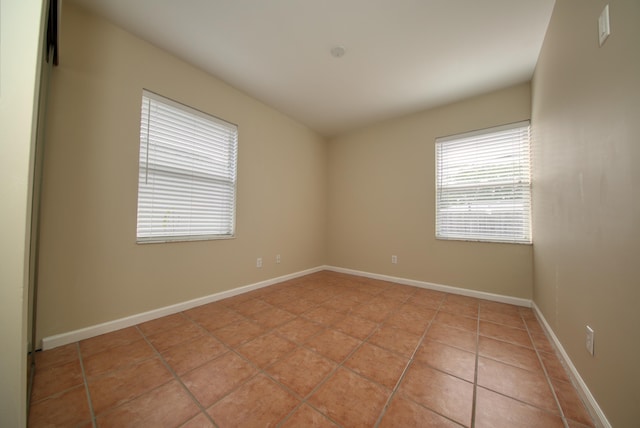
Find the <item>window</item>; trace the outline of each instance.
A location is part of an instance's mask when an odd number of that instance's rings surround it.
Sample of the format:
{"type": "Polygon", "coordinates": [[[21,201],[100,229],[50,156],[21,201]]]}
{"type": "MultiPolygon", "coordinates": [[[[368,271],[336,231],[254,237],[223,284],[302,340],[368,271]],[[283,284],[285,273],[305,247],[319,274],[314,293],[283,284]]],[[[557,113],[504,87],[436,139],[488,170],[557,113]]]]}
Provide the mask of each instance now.
{"type": "Polygon", "coordinates": [[[137,242],[159,242],[229,238],[234,236],[235,219],[237,147],[237,126],[145,90],[142,95],[137,220],[137,242]]]}
{"type": "Polygon", "coordinates": [[[484,130],[436,139],[436,238],[447,239],[523,243],[531,243],[530,218],[531,197],[529,121],[484,130]]]}

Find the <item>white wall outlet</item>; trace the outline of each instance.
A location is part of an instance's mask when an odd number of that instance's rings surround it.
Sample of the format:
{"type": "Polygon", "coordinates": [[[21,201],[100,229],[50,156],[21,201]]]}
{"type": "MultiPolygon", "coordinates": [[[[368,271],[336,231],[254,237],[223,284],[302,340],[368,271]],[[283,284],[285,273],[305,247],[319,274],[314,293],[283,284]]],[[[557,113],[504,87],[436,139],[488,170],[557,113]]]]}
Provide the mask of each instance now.
{"type": "Polygon", "coordinates": [[[397,261],[397,257],[396,255],[392,255],[391,258],[391,263],[393,264],[397,264],[398,260],[397,261]]]}
{"type": "Polygon", "coordinates": [[[256,268],[262,268],[262,258],[260,257],[258,258],[257,259],[256,264],[256,268]]]}
{"type": "Polygon", "coordinates": [[[586,347],[589,353],[593,356],[594,354],[594,331],[591,327],[587,325],[586,328],[586,347]]]}
{"type": "Polygon", "coordinates": [[[599,17],[598,21],[599,41],[599,45],[602,46],[610,34],[611,30],[610,30],[609,7],[608,3],[604,8],[599,17]]]}
{"type": "Polygon", "coordinates": [[[281,263],[281,256],[282,255],[278,254],[276,256],[276,262],[277,264],[281,263]]]}

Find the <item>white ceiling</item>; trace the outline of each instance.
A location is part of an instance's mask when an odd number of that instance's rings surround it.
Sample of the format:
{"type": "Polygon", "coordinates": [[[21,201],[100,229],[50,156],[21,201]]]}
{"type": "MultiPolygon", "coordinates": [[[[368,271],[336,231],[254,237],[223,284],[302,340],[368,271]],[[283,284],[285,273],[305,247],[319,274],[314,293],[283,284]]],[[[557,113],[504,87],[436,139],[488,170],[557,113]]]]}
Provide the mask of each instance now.
{"type": "Polygon", "coordinates": [[[180,0],[74,0],[144,39],[203,69],[299,121],[325,136],[333,136],[372,122],[440,105],[526,81],[531,78],[549,21],[555,0],[180,0]],[[344,46],[346,53],[341,59],[332,57],[329,50],[338,45],[344,46]]]}

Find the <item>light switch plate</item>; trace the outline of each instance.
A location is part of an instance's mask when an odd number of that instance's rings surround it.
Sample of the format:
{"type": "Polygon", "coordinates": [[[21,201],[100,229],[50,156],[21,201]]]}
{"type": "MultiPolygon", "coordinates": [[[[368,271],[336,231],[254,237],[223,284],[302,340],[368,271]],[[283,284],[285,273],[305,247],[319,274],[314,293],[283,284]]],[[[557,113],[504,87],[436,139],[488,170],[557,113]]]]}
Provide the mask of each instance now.
{"type": "Polygon", "coordinates": [[[610,30],[609,7],[608,3],[604,8],[600,15],[598,22],[599,38],[599,45],[602,46],[610,34],[610,30]]]}

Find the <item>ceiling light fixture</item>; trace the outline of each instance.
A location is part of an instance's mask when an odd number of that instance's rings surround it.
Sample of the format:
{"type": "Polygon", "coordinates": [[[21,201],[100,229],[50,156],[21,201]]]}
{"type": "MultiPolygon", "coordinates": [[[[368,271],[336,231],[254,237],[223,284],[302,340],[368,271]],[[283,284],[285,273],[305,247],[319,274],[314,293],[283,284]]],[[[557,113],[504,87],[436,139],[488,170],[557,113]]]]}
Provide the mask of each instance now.
{"type": "Polygon", "coordinates": [[[330,52],[332,56],[336,58],[340,58],[344,55],[346,51],[344,47],[340,46],[335,46],[337,47],[333,47],[330,52]]]}

